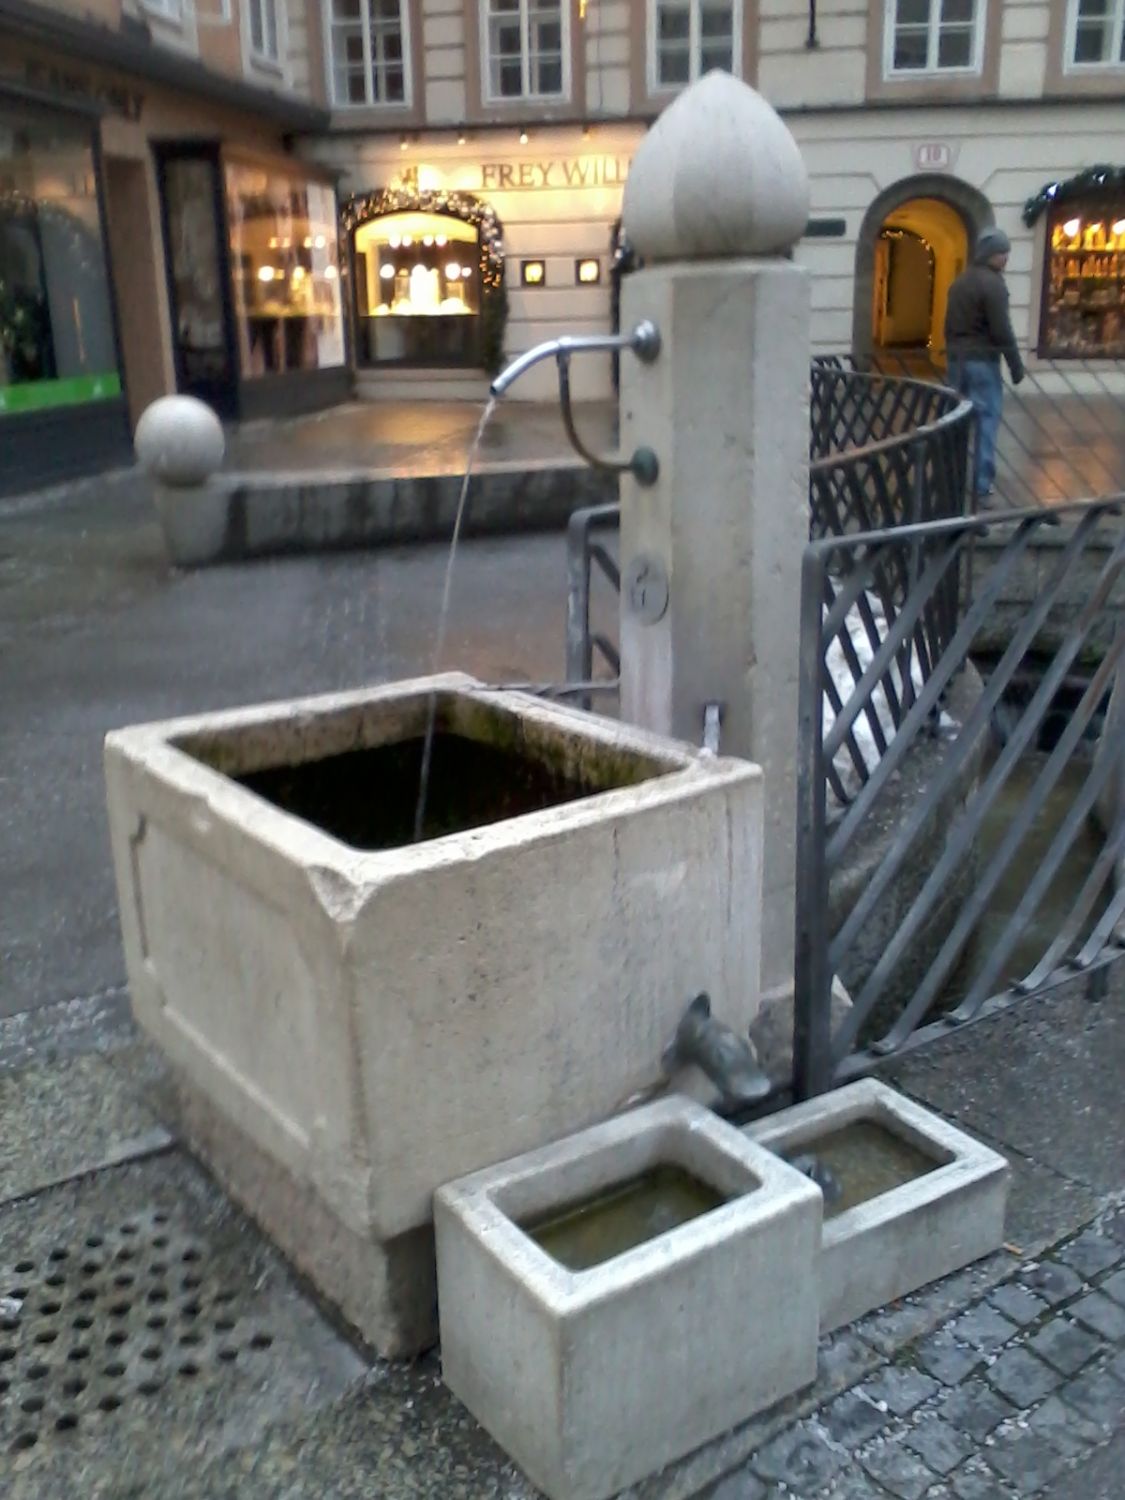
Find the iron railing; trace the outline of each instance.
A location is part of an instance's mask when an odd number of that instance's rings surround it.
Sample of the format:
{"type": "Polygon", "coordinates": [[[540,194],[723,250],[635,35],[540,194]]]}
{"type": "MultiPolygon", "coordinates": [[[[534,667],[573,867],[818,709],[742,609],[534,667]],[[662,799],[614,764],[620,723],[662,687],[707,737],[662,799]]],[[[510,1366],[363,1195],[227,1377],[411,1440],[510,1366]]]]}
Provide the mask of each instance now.
{"type": "MultiPolygon", "coordinates": [[[[966,508],[973,413],[968,403],[934,382],[854,370],[842,356],[814,359],[810,375],[810,536],[815,539],[964,514],[966,508]]],[[[576,511],[568,529],[567,678],[574,682],[592,682],[600,669],[619,675],[619,658],[610,620],[602,630],[592,623],[596,581],[600,578],[610,599],[620,591],[618,565],[612,549],[620,513],[617,504],[576,511]]],[[[895,578],[888,574],[881,582],[888,606],[893,608],[910,584],[910,574],[895,578]]],[[[921,634],[941,629],[941,617],[932,609],[918,628],[921,634]]]]}
{"type": "Polygon", "coordinates": [[[799,729],[795,1093],[802,1098],[837,1085],[906,1046],[1046,984],[1065,964],[1086,968],[1125,941],[1125,672],[1119,670],[1125,650],[1125,500],[930,523],[813,542],[803,562],[799,729]],[[838,978],[853,1002],[834,1026],[830,994],[838,978]],[[910,585],[889,603],[887,578],[910,585]],[[931,611],[942,622],[935,632],[923,627],[931,611]]]}
{"type": "MultiPolygon", "coordinates": [[[[1125,369],[1121,362],[1074,359],[1045,360],[1032,349],[1023,351],[1027,377],[1015,388],[1006,380],[997,450],[996,504],[1002,509],[1055,504],[1086,497],[1103,497],[1125,491],[1125,424],[1121,421],[1125,400],[1125,369]]],[[[946,380],[945,368],[926,350],[882,351],[854,368],[880,372],[895,379],[904,377],[939,384],[946,380]]]]}

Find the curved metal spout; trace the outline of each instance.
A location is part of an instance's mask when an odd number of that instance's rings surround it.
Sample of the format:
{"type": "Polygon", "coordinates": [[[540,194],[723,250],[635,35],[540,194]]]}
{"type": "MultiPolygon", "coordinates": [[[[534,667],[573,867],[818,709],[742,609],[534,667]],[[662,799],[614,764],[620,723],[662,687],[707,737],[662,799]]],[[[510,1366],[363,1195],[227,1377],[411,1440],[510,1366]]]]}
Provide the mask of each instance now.
{"type": "Polygon", "coordinates": [[[772,1086],[770,1080],[759,1068],[755,1051],[748,1037],[739,1036],[728,1026],[712,1016],[710,998],[700,993],[689,1005],[662,1057],[664,1072],[670,1074],[677,1068],[692,1064],[700,1068],[722,1094],[724,1102],[733,1105],[748,1106],[759,1103],[769,1094],[772,1086]]]}
{"type": "Polygon", "coordinates": [[[564,357],[583,352],[609,352],[631,350],[645,363],[653,363],[660,351],[660,335],[655,325],[647,320],[640,323],[629,333],[563,336],[536,346],[516,358],[491,383],[490,390],[493,397],[500,397],[529,369],[546,359],[564,357]]]}
{"type": "Polygon", "coordinates": [[[536,346],[515,359],[492,383],[490,389],[494,399],[502,396],[527,370],[544,360],[553,357],[557,364],[561,410],[565,429],[574,449],[591,467],[612,472],[631,472],[642,485],[652,485],[658,477],[659,463],[651,448],[641,447],[627,460],[604,459],[588,449],[577,433],[571,407],[569,368],[572,354],[584,352],[609,352],[630,350],[645,363],[652,363],[660,353],[661,341],[659,331],[652,322],[646,320],[638,324],[631,332],[622,334],[563,336],[536,346]]]}

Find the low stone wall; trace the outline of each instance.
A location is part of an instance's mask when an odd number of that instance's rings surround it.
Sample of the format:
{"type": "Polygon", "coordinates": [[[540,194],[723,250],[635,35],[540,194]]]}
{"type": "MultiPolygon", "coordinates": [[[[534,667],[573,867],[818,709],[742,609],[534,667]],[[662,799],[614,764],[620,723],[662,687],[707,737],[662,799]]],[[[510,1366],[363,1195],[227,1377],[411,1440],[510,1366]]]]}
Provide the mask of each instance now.
{"type": "MultiPolygon", "coordinates": [[[[305,473],[246,475],[220,474],[198,486],[182,487],[154,483],[154,500],[172,563],[187,567],[248,560],[255,557],[450,540],[464,476],[459,474],[406,476],[362,472],[322,477],[305,473]]],[[[577,462],[489,467],[472,476],[462,533],[469,536],[564,528],[575,509],[617,501],[617,478],[577,462]]]]}

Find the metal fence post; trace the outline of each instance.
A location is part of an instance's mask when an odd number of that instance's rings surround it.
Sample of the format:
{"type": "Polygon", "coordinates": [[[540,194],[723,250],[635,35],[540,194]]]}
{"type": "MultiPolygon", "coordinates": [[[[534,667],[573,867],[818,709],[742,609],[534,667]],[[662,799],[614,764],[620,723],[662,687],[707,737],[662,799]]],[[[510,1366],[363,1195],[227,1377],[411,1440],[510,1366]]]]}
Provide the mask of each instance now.
{"type": "Polygon", "coordinates": [[[831,1028],[831,974],[828,970],[828,885],[825,837],[826,791],[823,763],[824,670],[822,619],[827,555],[815,544],[807,548],[802,559],[798,731],[797,828],[793,1064],[794,1097],[799,1100],[824,1092],[832,1086],[834,1067],[831,1028]]]}

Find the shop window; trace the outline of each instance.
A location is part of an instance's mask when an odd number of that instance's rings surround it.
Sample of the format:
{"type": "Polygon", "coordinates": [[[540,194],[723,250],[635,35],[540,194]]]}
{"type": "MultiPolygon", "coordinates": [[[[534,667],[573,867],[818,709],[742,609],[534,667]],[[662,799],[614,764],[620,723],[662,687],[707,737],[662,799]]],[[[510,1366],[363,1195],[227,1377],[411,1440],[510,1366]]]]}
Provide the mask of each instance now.
{"type": "Polygon", "coordinates": [[[717,68],[738,74],[741,55],[741,4],[728,0],[649,0],[649,89],[653,93],[680,87],[717,68]]]}
{"type": "Polygon", "coordinates": [[[1076,68],[1095,67],[1119,67],[1125,64],[1125,0],[1070,0],[1068,12],[1067,54],[1068,66],[1076,68]]]}
{"type": "Polygon", "coordinates": [[[279,26],[277,0],[247,0],[249,15],[250,49],[255,57],[274,63],[280,61],[279,26]]]}
{"type": "Polygon", "coordinates": [[[61,123],[34,123],[0,114],[0,415],[120,396],[121,391],[91,137],[86,129],[61,123]]]}
{"type": "Polygon", "coordinates": [[[342,310],[339,279],[335,195],[331,187],[249,165],[227,163],[225,175],[234,312],[242,379],[278,373],[341,366],[345,359],[342,310]]]}
{"type": "Polygon", "coordinates": [[[887,75],[950,73],[976,73],[980,71],[983,46],[983,24],[987,0],[887,0],[886,49],[885,63],[887,75]]]}
{"type": "Polygon", "coordinates": [[[340,106],[401,105],[410,103],[409,76],[407,65],[409,41],[405,0],[330,0],[330,43],[333,101],[340,106]]]}
{"type": "Polygon", "coordinates": [[[447,215],[410,211],[382,216],[358,227],[355,232],[355,265],[359,363],[367,365],[397,364],[450,366],[479,365],[480,257],[478,231],[470,224],[447,215]]]}
{"type": "Polygon", "coordinates": [[[485,72],[487,97],[492,101],[525,98],[565,98],[568,92],[569,5],[562,0],[481,0],[484,17],[485,72]]]}
{"type": "Polygon", "coordinates": [[[1057,357],[1125,357],[1125,192],[1095,196],[1063,204],[1052,210],[1048,224],[1041,335],[1041,353],[1057,357]]]}

